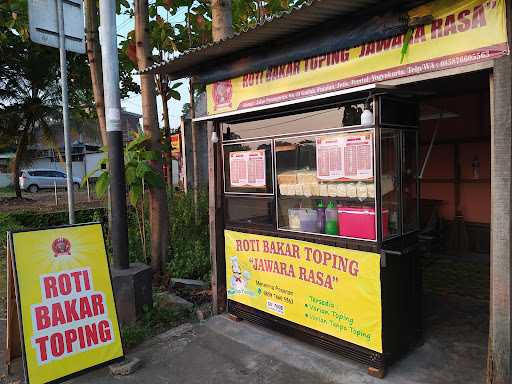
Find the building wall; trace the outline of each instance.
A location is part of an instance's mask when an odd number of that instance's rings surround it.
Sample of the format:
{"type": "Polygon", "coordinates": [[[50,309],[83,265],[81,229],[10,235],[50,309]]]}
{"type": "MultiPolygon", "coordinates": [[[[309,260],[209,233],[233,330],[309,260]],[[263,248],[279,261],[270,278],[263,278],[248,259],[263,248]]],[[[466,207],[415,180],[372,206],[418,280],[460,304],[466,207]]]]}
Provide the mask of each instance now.
{"type": "MultiPolygon", "coordinates": [[[[208,142],[207,127],[205,122],[198,122],[195,124],[196,134],[197,160],[198,164],[198,185],[202,188],[207,188],[208,184],[208,142]]],[[[184,122],[184,146],[183,151],[185,152],[186,170],[186,181],[188,190],[193,189],[193,164],[191,130],[190,120],[186,119],[184,122]]]]}
{"type": "Polygon", "coordinates": [[[12,185],[12,177],[10,173],[0,173],[0,188],[4,188],[12,185]]]}
{"type": "Polygon", "coordinates": [[[462,180],[460,186],[460,208],[466,221],[471,222],[489,224],[491,220],[491,167],[490,126],[489,107],[489,99],[487,94],[482,101],[482,95],[463,95],[448,99],[442,99],[435,102],[436,106],[459,116],[440,120],[430,120],[421,122],[421,138],[420,165],[424,160],[436,125],[439,124],[438,134],[423,176],[421,187],[421,198],[426,199],[442,200],[439,210],[441,217],[447,220],[452,220],[456,214],[455,199],[455,143],[459,148],[460,177],[462,180]],[[476,157],[479,161],[479,179],[473,179],[473,161],[476,157]]]}

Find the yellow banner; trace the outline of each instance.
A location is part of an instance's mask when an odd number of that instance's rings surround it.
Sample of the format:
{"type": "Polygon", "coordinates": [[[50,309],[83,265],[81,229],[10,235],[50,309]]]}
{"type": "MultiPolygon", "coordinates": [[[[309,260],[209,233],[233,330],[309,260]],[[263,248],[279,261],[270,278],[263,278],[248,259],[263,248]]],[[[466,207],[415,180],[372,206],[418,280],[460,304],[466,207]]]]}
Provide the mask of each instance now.
{"type": "Polygon", "coordinates": [[[180,155],[181,153],[181,134],[174,134],[170,136],[171,152],[171,153],[173,156],[180,155]]]}
{"type": "Polygon", "coordinates": [[[369,42],[355,47],[268,68],[259,72],[246,74],[239,77],[207,85],[207,114],[213,115],[297,100],[359,86],[381,82],[387,80],[471,64],[492,59],[508,53],[505,0],[437,0],[409,11],[411,17],[432,15],[434,19],[431,24],[419,26],[412,30],[408,48],[402,62],[402,50],[407,33],[385,40],[369,42]]]}
{"type": "Polygon", "coordinates": [[[382,330],[380,270],[380,254],[345,249],[288,239],[225,231],[227,294],[229,299],[349,342],[382,353],[382,330]]]}
{"type": "Polygon", "coordinates": [[[13,238],[15,265],[15,272],[17,277],[18,299],[21,314],[27,379],[31,383],[46,383],[123,356],[123,352],[101,224],[86,225],[35,231],[14,233],[13,238]]]}

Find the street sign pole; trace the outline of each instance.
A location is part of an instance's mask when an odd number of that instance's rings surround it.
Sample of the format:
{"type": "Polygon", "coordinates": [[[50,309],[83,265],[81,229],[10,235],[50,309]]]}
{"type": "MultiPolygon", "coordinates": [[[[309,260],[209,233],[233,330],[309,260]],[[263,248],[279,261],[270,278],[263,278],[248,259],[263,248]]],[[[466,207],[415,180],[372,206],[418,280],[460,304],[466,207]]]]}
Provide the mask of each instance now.
{"type": "Polygon", "coordinates": [[[120,119],[121,106],[120,101],[119,78],[115,4],[115,0],[100,0],[100,18],[101,22],[100,35],[100,40],[102,51],[104,93],[109,166],[110,180],[110,195],[112,218],[112,226],[111,230],[112,240],[113,262],[114,267],[118,269],[129,269],[128,246],[128,236],[125,179],[124,172],[123,137],[120,119]]]}
{"type": "Polygon", "coordinates": [[[56,0],[58,25],[59,39],[60,64],[61,74],[62,101],[63,117],[64,139],[67,185],[68,207],[69,224],[75,224],[74,199],[74,186],[73,182],[71,145],[69,127],[68,91],[67,74],[67,66],[65,40],[64,19],[63,0],[56,0]]]}

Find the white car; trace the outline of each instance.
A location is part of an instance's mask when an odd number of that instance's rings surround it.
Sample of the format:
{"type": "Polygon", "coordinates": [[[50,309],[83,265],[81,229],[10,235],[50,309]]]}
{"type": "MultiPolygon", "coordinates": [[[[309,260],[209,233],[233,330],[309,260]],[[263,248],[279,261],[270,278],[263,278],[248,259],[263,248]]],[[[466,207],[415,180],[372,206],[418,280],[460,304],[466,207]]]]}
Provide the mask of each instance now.
{"type": "MultiPolygon", "coordinates": [[[[67,182],[66,173],[59,170],[51,169],[31,169],[27,170],[22,170],[19,179],[21,189],[32,193],[36,193],[41,189],[66,188],[67,182]]],[[[76,191],[80,187],[81,179],[77,177],[73,177],[73,184],[76,191]]]]}

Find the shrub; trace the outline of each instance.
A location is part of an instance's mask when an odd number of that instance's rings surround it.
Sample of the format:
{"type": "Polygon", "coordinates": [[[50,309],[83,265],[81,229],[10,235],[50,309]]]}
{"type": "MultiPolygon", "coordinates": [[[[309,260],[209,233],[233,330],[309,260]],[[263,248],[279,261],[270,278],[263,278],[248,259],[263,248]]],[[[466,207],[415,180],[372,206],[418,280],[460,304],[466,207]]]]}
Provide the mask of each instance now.
{"type": "Polygon", "coordinates": [[[198,218],[197,222],[195,221],[193,193],[174,192],[169,197],[169,203],[171,223],[171,242],[170,260],[168,268],[172,277],[209,280],[211,266],[210,259],[208,221],[208,192],[203,190],[199,193],[198,200],[198,218]]]}

